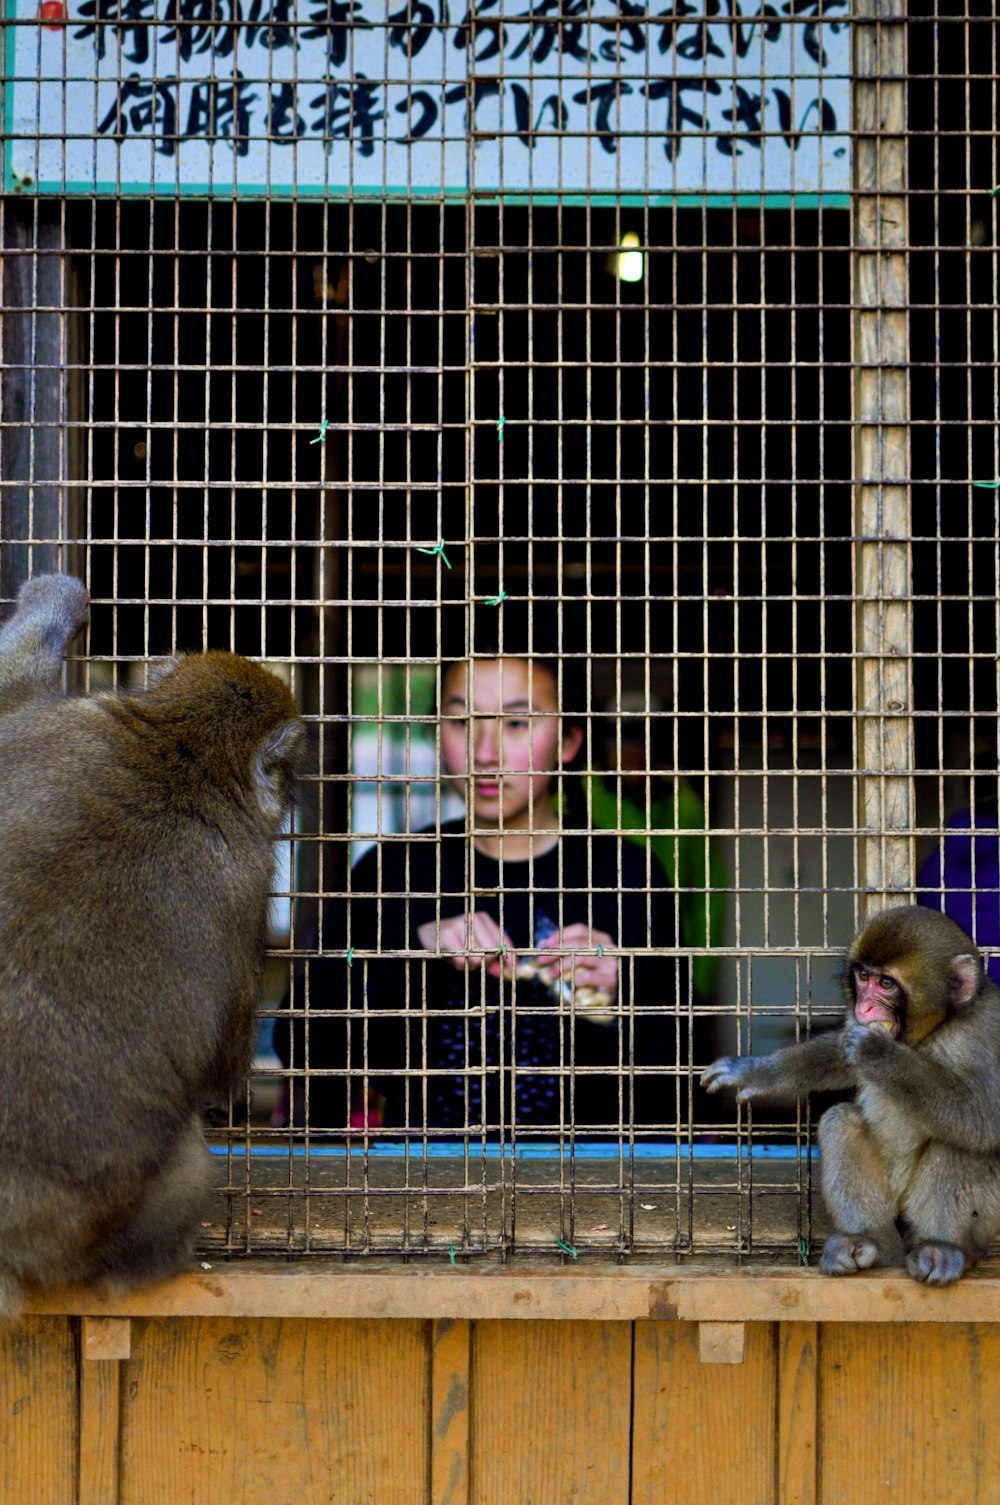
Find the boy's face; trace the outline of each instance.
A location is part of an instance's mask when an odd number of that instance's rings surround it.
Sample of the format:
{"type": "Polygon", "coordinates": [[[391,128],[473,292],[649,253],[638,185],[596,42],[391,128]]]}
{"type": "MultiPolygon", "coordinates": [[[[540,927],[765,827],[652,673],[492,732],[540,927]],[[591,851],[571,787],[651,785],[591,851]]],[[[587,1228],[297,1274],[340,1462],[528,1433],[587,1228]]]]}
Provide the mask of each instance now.
{"type": "Polygon", "coordinates": [[[478,822],[498,827],[502,816],[504,829],[530,828],[537,816],[550,817],[552,776],[562,761],[569,762],[580,745],[583,730],[573,725],[562,732],[554,678],[546,667],[515,658],[488,660],[479,659],[452,665],[443,679],[441,738],[444,767],[449,774],[466,779],[466,801],[478,822]]]}

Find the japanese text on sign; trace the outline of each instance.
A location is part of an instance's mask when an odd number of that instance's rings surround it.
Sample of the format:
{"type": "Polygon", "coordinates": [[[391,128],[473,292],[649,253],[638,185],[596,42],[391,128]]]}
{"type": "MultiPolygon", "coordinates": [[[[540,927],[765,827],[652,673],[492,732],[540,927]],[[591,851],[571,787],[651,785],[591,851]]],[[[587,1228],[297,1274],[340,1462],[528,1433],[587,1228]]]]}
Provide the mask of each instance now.
{"type": "Polygon", "coordinates": [[[7,186],[52,191],[361,192],[411,195],[471,190],[512,194],[630,194],[655,199],[683,195],[839,195],[849,189],[849,47],[846,0],[738,0],[670,0],[662,9],[628,0],[482,0],[450,10],[446,0],[409,0],[392,12],[362,0],[72,0],[64,23],[19,0],[6,43],[13,110],[8,100],[7,186]]]}

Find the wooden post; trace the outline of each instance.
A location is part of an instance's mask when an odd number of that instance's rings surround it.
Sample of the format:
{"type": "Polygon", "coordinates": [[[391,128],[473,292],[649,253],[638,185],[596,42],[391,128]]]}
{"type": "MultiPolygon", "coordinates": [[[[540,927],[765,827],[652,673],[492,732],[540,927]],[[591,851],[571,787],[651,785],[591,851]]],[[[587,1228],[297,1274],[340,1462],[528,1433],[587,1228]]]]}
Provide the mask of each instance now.
{"type": "Polygon", "coordinates": [[[64,492],[67,475],[68,355],[67,266],[63,233],[62,206],[8,196],[0,209],[3,254],[0,258],[0,598],[12,598],[28,575],[59,569],[61,541],[66,537],[64,492]]]}
{"type": "Polygon", "coordinates": [[[913,821],[912,618],[910,594],[910,504],[908,427],[905,148],[905,0],[858,0],[854,27],[855,233],[854,278],[854,324],[856,467],[857,484],[855,504],[859,730],[857,748],[861,773],[861,884],[866,893],[862,911],[909,899],[913,881],[913,821]]]}
{"type": "Polygon", "coordinates": [[[469,1505],[469,1440],[471,1325],[469,1321],[458,1319],[439,1319],[432,1323],[431,1407],[431,1505],[469,1505]]]}
{"type": "Polygon", "coordinates": [[[817,1467],[818,1396],[818,1323],[790,1321],[779,1323],[777,1329],[779,1375],[778,1379],[777,1452],[778,1482],[777,1499],[784,1505],[816,1505],[818,1494],[817,1467]]]}
{"type": "Polygon", "coordinates": [[[115,1505],[119,1498],[121,1394],[121,1361],[131,1357],[131,1322],[129,1318],[83,1316],[81,1320],[80,1411],[79,1422],[79,1505],[115,1505]]]}

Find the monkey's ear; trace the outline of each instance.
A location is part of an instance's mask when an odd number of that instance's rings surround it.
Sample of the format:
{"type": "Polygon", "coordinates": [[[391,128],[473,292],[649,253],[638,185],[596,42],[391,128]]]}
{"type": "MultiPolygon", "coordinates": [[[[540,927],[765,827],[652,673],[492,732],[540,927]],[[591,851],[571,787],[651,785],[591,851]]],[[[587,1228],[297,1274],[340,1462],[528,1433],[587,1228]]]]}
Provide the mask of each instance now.
{"type": "Polygon", "coordinates": [[[258,749],[254,770],[259,799],[265,815],[279,821],[288,808],[291,779],[304,747],[306,730],[300,721],[290,721],[280,725],[267,736],[258,749]]]}
{"type": "Polygon", "coordinates": [[[983,977],[981,966],[972,954],[964,953],[951,958],[949,965],[949,994],[952,1007],[956,1012],[960,1012],[970,1006],[981,988],[983,977]]]}

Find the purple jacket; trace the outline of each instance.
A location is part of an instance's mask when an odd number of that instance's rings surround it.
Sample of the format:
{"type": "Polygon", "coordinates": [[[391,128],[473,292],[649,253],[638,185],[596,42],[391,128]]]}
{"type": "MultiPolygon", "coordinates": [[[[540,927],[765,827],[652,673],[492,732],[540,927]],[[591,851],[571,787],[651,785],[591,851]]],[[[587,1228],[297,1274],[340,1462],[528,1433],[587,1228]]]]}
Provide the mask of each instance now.
{"type": "Polygon", "coordinates": [[[917,879],[918,902],[930,908],[942,909],[973,937],[980,948],[993,954],[988,958],[987,971],[1000,984],[1000,824],[997,809],[979,808],[974,825],[970,810],[959,811],[949,818],[943,841],[943,877],[942,872],[942,842],[938,844],[922,866],[917,879]],[[972,829],[982,830],[984,834],[971,836],[972,829]]]}

